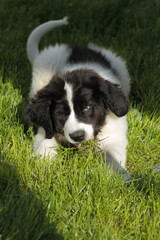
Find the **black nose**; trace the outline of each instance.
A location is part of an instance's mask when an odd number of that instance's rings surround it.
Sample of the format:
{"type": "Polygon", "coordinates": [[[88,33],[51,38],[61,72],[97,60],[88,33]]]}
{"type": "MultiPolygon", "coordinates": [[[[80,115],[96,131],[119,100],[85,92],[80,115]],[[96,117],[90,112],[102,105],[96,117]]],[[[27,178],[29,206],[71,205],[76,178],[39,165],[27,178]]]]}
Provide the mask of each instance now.
{"type": "Polygon", "coordinates": [[[77,131],[76,131],[71,134],[69,134],[70,138],[76,142],[82,142],[84,140],[85,136],[85,132],[83,130],[79,130],[77,131]]]}

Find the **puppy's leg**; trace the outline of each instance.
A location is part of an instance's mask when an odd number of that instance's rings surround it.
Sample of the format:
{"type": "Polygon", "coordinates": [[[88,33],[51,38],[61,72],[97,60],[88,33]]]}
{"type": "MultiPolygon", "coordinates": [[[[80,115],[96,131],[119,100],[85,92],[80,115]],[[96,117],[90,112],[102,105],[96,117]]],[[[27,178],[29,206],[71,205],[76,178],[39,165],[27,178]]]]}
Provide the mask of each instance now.
{"type": "Polygon", "coordinates": [[[126,149],[128,142],[127,138],[125,134],[126,133],[121,133],[121,136],[111,137],[111,136],[105,140],[101,141],[100,144],[100,148],[104,151],[106,152],[106,160],[107,168],[112,170],[113,172],[117,173],[122,174],[123,179],[128,180],[130,179],[130,175],[127,171],[125,167],[126,159],[126,149]]]}
{"type": "Polygon", "coordinates": [[[56,150],[58,145],[54,137],[51,139],[46,139],[45,136],[45,131],[44,129],[40,127],[38,130],[37,134],[35,135],[34,144],[34,152],[37,154],[42,155],[40,156],[45,157],[54,158],[56,156],[57,152],[56,150]]]}
{"type": "Polygon", "coordinates": [[[128,171],[127,171],[125,167],[126,159],[126,146],[127,145],[118,143],[116,144],[118,145],[114,144],[114,147],[108,147],[108,149],[106,153],[107,161],[106,163],[108,168],[110,168],[116,173],[122,174],[122,178],[125,180],[129,180],[130,179],[130,175],[128,171]]]}

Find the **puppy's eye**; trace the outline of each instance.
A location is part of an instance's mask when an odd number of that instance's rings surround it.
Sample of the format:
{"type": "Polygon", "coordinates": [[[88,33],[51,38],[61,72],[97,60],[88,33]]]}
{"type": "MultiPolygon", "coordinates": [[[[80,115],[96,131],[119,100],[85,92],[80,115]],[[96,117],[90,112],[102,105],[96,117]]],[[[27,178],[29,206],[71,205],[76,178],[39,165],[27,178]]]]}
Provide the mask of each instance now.
{"type": "Polygon", "coordinates": [[[82,112],[86,112],[90,110],[92,107],[91,105],[87,105],[87,106],[83,108],[82,112]]]}

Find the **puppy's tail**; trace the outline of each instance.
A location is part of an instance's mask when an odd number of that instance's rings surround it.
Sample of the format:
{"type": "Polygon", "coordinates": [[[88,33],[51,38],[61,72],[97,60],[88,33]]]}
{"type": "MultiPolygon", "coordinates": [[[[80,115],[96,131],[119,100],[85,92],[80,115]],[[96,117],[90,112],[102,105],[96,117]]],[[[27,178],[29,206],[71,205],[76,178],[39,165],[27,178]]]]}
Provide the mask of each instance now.
{"type": "Polygon", "coordinates": [[[55,20],[49,21],[39,26],[32,31],[28,39],[27,44],[27,51],[28,59],[29,59],[31,63],[33,63],[35,58],[39,55],[39,51],[38,46],[39,42],[43,35],[44,35],[49,31],[54,28],[58,27],[59,26],[68,24],[67,17],[62,18],[64,19],[59,20],[55,20]]]}

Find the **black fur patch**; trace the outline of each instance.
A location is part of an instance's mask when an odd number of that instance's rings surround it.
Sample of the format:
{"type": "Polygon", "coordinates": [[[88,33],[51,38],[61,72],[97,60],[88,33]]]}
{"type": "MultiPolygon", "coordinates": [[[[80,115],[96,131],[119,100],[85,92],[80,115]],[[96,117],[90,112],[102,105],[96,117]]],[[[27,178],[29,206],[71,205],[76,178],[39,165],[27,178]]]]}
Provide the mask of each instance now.
{"type": "Polygon", "coordinates": [[[110,63],[110,61],[99,52],[89,48],[88,46],[78,47],[80,46],[73,45],[75,46],[70,46],[70,47],[72,51],[70,56],[68,60],[71,63],[97,63],[101,65],[105,68],[107,68],[111,70],[116,76],[118,75],[115,69],[113,69],[110,63]]]}
{"type": "Polygon", "coordinates": [[[64,80],[62,78],[55,76],[50,82],[47,86],[40,90],[36,95],[31,101],[25,112],[25,117],[28,122],[32,125],[39,127],[40,126],[44,128],[46,132],[46,138],[52,138],[55,132],[55,125],[51,115],[51,110],[53,106],[56,106],[56,102],[63,99],[65,96],[64,84],[64,80]]]}

